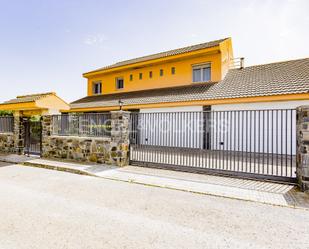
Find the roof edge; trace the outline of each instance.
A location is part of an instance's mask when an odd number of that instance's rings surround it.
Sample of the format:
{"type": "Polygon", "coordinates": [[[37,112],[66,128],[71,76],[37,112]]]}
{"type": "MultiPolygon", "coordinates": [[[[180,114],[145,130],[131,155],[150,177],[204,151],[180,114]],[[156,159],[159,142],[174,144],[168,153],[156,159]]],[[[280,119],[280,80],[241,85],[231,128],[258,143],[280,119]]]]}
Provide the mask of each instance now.
{"type": "Polygon", "coordinates": [[[211,81],[206,82],[200,82],[192,84],[189,84],[177,86],[171,87],[173,86],[148,89],[139,90],[124,92],[116,93],[104,94],[88,96],[83,97],[70,103],[70,105],[73,104],[77,103],[76,102],[86,98],[98,98],[104,96],[120,96],[125,94],[134,93],[139,92],[137,93],[151,92],[155,90],[159,90],[174,89],[180,89],[188,87],[197,87],[202,85],[209,86],[218,83],[218,81],[211,81]]]}
{"type": "Polygon", "coordinates": [[[184,54],[205,49],[209,49],[221,45],[219,44],[229,39],[231,39],[231,37],[227,37],[220,39],[214,40],[207,42],[190,45],[182,47],[175,49],[168,50],[144,56],[138,57],[131,59],[120,61],[110,65],[105,66],[107,67],[102,67],[95,70],[89,71],[85,73],[82,74],[84,78],[88,75],[105,71],[106,70],[114,69],[119,68],[125,66],[134,65],[134,64],[147,62],[158,59],[164,58],[168,58],[175,55],[169,55],[160,57],[153,59],[146,59],[143,61],[129,63],[125,65],[121,65],[117,66],[116,64],[132,60],[141,59],[145,57],[153,56],[165,53],[168,53],[173,51],[178,50],[189,48],[195,46],[197,46],[208,43],[213,43],[218,42],[218,44],[206,48],[202,48],[190,51],[181,52],[176,55],[184,54]]]}
{"type": "MultiPolygon", "coordinates": [[[[149,106],[149,108],[159,108],[156,106],[166,105],[166,107],[173,107],[168,104],[175,104],[175,106],[183,106],[182,103],[190,103],[187,105],[195,105],[198,103],[211,104],[209,105],[224,104],[255,103],[271,101],[268,99],[271,98],[276,100],[270,100],[273,101],[287,101],[286,96],[290,96],[290,101],[297,100],[303,100],[308,99],[308,93],[304,92],[298,93],[285,93],[270,95],[265,95],[251,96],[243,97],[221,98],[209,99],[190,101],[192,100],[184,101],[177,101],[157,103],[133,104],[124,105],[123,107],[126,108],[145,106],[149,106]]],[[[97,111],[105,109],[106,110],[112,108],[120,108],[116,105],[109,105],[111,106],[89,107],[74,107],[67,111],[69,112],[76,112],[89,111],[89,109],[94,109],[97,111]]]]}
{"type": "MultiPolygon", "coordinates": [[[[309,59],[309,57],[305,57],[301,58],[295,59],[284,60],[272,62],[267,63],[263,64],[257,64],[243,67],[245,68],[249,68],[261,66],[265,66],[274,64],[278,64],[282,63],[291,62],[305,60],[309,59]]],[[[232,70],[240,70],[235,68],[233,69],[229,69],[232,70]]]]}
{"type": "Polygon", "coordinates": [[[48,92],[46,93],[41,93],[35,94],[21,95],[20,95],[15,98],[23,98],[27,97],[40,96],[52,95],[56,95],[56,93],[54,92],[48,92]]]}

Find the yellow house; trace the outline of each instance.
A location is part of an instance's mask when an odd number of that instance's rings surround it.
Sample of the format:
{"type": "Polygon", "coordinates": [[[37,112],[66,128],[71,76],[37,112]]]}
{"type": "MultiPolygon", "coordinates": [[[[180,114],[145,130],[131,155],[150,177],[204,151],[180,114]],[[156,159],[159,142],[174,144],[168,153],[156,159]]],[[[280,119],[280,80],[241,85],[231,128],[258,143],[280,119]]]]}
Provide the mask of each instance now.
{"type": "Polygon", "coordinates": [[[14,99],[9,100],[4,102],[0,104],[0,110],[8,111],[12,111],[26,117],[38,115],[44,115],[59,114],[61,110],[68,110],[69,106],[66,102],[57,96],[53,91],[49,93],[34,94],[28,95],[18,96],[14,99]]]}
{"type": "Polygon", "coordinates": [[[233,67],[234,58],[231,38],[218,40],[124,61],[82,74],[87,80],[87,96],[71,103],[70,112],[103,112],[120,109],[119,104],[125,110],[144,112],[171,111],[200,111],[204,109],[217,111],[224,110],[247,110],[259,108],[269,109],[276,108],[294,108],[300,105],[309,104],[309,58],[254,66],[244,67],[243,63],[237,68],[233,67]]]}

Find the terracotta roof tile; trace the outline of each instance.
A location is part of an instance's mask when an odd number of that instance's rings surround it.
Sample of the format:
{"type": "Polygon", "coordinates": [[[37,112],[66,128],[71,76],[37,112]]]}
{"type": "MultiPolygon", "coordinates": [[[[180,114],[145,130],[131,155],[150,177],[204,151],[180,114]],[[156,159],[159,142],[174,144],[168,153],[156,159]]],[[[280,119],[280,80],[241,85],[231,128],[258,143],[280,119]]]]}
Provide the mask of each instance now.
{"type": "Polygon", "coordinates": [[[14,99],[12,99],[8,101],[3,102],[3,104],[11,104],[20,103],[33,102],[38,100],[44,97],[52,95],[55,95],[55,93],[51,92],[47,93],[44,93],[28,95],[18,96],[14,99]]]}

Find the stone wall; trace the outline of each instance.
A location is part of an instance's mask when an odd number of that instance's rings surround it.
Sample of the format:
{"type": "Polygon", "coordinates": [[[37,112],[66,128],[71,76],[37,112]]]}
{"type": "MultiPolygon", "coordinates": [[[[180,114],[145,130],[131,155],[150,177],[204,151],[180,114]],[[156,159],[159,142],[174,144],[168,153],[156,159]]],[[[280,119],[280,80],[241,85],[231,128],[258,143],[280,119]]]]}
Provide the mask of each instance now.
{"type": "Polygon", "coordinates": [[[14,152],[15,150],[15,145],[14,140],[15,138],[14,133],[0,133],[0,152],[6,152],[4,153],[14,152]]]}
{"type": "Polygon", "coordinates": [[[111,113],[111,137],[89,137],[67,136],[52,136],[52,116],[42,116],[42,157],[47,158],[64,159],[68,159],[83,162],[91,162],[102,163],[120,166],[124,166],[129,164],[129,112],[117,111],[111,113]]]}
{"type": "Polygon", "coordinates": [[[0,133],[0,152],[11,153],[16,153],[20,154],[22,150],[20,149],[23,148],[23,144],[21,130],[22,129],[20,113],[18,112],[14,112],[14,121],[13,132],[8,132],[0,133]]]}
{"type": "Polygon", "coordinates": [[[86,137],[64,136],[48,136],[43,139],[42,146],[42,157],[47,158],[64,159],[68,159],[77,161],[82,162],[94,162],[99,163],[114,164],[110,156],[111,144],[110,146],[111,140],[110,138],[90,138],[86,137]]]}
{"type": "Polygon", "coordinates": [[[297,109],[297,168],[296,172],[299,185],[303,191],[308,191],[309,189],[309,106],[303,106],[298,108],[297,109]]]}

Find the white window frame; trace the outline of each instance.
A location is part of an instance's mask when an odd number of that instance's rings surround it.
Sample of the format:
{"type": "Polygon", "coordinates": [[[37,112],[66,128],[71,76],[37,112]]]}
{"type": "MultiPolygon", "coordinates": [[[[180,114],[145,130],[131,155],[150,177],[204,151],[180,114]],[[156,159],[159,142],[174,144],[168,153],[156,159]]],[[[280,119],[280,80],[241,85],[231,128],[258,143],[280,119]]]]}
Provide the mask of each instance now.
{"type": "Polygon", "coordinates": [[[196,65],[192,65],[192,82],[194,83],[205,82],[203,79],[203,68],[210,68],[210,77],[209,81],[206,82],[208,82],[211,81],[211,70],[212,66],[210,62],[206,63],[196,65]],[[197,69],[201,69],[201,81],[194,81],[194,70],[197,69]]]}
{"type": "Polygon", "coordinates": [[[93,81],[92,84],[92,91],[93,95],[97,95],[102,94],[102,81],[93,81]],[[101,86],[99,88],[99,92],[96,93],[95,91],[96,89],[96,85],[97,85],[101,86]]]}
{"type": "Polygon", "coordinates": [[[116,82],[116,88],[117,90],[121,90],[124,89],[124,83],[125,85],[124,78],[122,77],[117,77],[116,80],[115,84],[116,82]],[[123,87],[121,88],[119,88],[118,81],[118,80],[122,80],[123,84],[123,87]]]}

